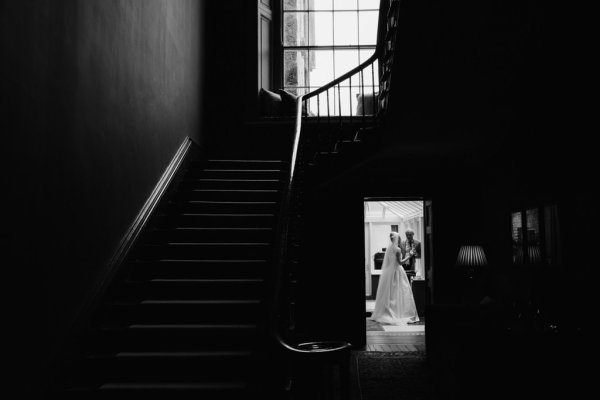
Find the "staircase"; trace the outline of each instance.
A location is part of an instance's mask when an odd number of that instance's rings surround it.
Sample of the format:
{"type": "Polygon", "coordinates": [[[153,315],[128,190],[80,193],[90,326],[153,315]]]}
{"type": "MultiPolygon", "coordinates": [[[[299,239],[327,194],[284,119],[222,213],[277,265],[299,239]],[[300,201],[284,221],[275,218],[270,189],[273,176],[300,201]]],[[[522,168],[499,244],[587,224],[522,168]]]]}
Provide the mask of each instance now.
{"type": "Polygon", "coordinates": [[[275,218],[278,211],[283,162],[270,160],[211,160],[190,164],[173,198],[161,206],[133,250],[124,274],[116,279],[93,320],[82,347],[82,355],[73,362],[58,394],[63,398],[118,398],[221,399],[253,397],[261,391],[260,378],[265,280],[268,274],[273,248],[275,218]]]}
{"type": "MultiPolygon", "coordinates": [[[[270,397],[273,392],[288,398],[309,389],[318,394],[332,391],[330,383],[321,387],[311,380],[302,385],[296,366],[304,366],[307,373],[322,368],[322,363],[339,365],[342,398],[348,398],[349,387],[347,373],[351,344],[340,340],[299,342],[302,337],[297,321],[303,282],[301,263],[311,263],[303,243],[312,232],[307,231],[303,221],[310,211],[310,197],[341,174],[346,174],[381,146],[379,125],[387,110],[400,1],[383,0],[379,17],[378,44],[375,53],[359,66],[318,89],[297,98],[291,158],[286,150],[276,153],[290,161],[217,159],[190,164],[174,196],[162,205],[131,252],[122,273],[113,283],[86,334],[79,357],[71,362],[55,391],[59,398],[230,399],[270,397]],[[318,104],[325,104],[351,82],[360,82],[360,94],[376,96],[371,115],[365,110],[345,116],[340,102],[321,116],[318,104]],[[267,338],[279,344],[278,349],[267,349],[267,338]],[[317,113],[308,114],[310,104],[317,104],[317,113]],[[275,378],[269,383],[265,373],[268,369],[275,378]],[[365,76],[371,76],[371,84],[365,86],[365,76]],[[378,64],[380,81],[374,79],[378,64]]],[[[269,137],[265,146],[237,146],[237,155],[272,150],[275,137],[269,137]]],[[[229,149],[229,142],[220,148],[229,149]]]]}
{"type": "Polygon", "coordinates": [[[333,179],[342,174],[352,173],[352,169],[364,161],[375,152],[379,148],[381,141],[380,130],[375,126],[368,127],[354,126],[350,125],[336,135],[335,141],[331,144],[325,145],[321,144],[314,150],[314,155],[306,164],[306,177],[303,182],[306,188],[327,184],[329,180],[333,179]]]}

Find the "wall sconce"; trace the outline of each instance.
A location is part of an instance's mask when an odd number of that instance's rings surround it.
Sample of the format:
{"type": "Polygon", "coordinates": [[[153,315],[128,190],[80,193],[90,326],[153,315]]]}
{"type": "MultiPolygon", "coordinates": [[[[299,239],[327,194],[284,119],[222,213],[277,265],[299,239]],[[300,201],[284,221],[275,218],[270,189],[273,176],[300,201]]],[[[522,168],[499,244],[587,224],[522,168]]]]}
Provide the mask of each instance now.
{"type": "Polygon", "coordinates": [[[476,245],[464,245],[460,248],[456,262],[456,266],[460,267],[465,269],[468,278],[472,278],[475,273],[477,268],[484,267],[488,265],[487,259],[484,251],[482,246],[476,245]]]}

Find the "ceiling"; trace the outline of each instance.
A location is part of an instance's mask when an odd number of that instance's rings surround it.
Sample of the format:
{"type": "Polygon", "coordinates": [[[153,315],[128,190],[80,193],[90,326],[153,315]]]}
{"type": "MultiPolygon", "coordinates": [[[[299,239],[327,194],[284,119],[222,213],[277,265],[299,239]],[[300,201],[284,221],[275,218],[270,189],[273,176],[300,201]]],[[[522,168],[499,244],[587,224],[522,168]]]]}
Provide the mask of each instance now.
{"type": "Polygon", "coordinates": [[[422,216],[423,212],[423,201],[369,201],[365,203],[365,216],[372,218],[385,218],[390,216],[390,214],[403,219],[408,219],[417,216],[422,216]]]}

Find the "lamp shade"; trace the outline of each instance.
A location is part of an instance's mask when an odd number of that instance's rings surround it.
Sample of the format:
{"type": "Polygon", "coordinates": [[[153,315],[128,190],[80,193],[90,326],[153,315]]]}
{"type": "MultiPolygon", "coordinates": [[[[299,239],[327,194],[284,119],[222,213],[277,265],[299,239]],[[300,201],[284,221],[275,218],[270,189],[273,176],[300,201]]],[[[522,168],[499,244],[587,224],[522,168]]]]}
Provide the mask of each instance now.
{"type": "Polygon", "coordinates": [[[482,246],[474,245],[465,245],[460,248],[456,262],[456,266],[476,267],[480,267],[487,266],[487,260],[482,246]]]}

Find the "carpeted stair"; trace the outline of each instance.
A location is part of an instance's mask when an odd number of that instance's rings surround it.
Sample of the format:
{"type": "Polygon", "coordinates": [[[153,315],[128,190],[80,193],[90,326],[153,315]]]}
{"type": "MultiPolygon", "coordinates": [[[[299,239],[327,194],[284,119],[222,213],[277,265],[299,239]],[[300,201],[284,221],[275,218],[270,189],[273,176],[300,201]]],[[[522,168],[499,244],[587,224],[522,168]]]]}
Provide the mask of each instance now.
{"type": "Polygon", "coordinates": [[[211,160],[190,164],[174,196],[161,206],[132,252],[124,273],[115,279],[84,338],[81,355],[71,363],[56,392],[61,398],[101,398],[236,399],[253,397],[261,393],[261,333],[264,299],[265,279],[269,271],[280,192],[280,179],[286,166],[283,162],[258,160],[211,160]]]}

